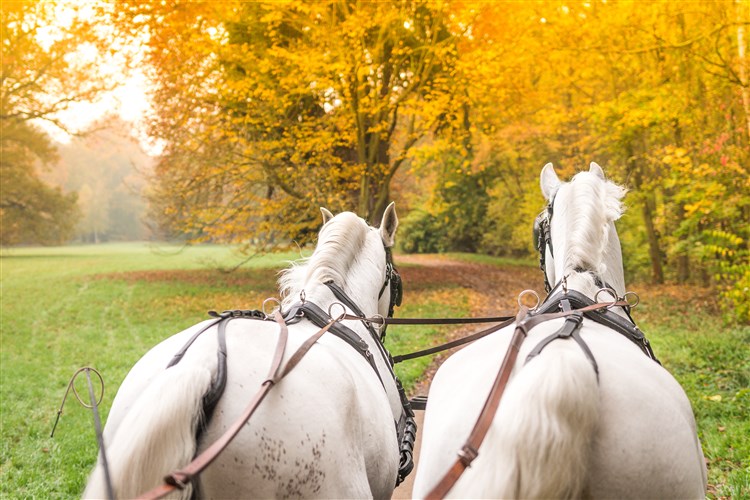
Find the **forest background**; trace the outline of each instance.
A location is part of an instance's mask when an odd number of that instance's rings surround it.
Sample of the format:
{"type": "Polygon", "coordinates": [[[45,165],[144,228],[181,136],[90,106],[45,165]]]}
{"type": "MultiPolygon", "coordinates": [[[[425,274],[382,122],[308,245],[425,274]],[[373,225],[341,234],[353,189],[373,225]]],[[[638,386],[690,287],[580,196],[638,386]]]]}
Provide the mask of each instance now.
{"type": "Polygon", "coordinates": [[[248,253],[305,243],[313,238],[319,225],[318,207],[354,211],[375,222],[392,199],[401,213],[400,248],[407,252],[464,251],[523,257],[533,255],[530,224],[544,204],[538,189],[538,171],[550,160],[565,178],[597,161],[612,179],[628,186],[628,212],[618,224],[628,278],[710,285],[721,295],[727,319],[750,322],[750,80],[747,47],[750,1],[663,1],[367,2],[115,1],[2,2],[2,171],[0,212],[2,245],[164,238],[189,242],[229,242],[244,245],[248,253]],[[100,101],[134,71],[145,76],[149,107],[135,124],[110,117],[80,129],[62,117],[78,103],[100,101]],[[67,145],[56,143],[48,131],[60,129],[74,137],[67,145]],[[127,138],[132,127],[141,144],[127,138]]]}

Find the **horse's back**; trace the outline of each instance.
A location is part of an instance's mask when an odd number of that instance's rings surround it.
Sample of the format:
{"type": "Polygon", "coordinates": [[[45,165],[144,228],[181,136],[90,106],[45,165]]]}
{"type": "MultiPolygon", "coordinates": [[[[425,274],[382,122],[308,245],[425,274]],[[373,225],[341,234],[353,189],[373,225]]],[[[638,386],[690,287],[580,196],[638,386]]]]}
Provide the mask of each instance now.
{"type": "MultiPolygon", "coordinates": [[[[393,419],[384,389],[370,367],[358,353],[338,339],[324,336],[289,374],[272,389],[242,431],[201,478],[202,487],[213,496],[232,498],[242,497],[355,498],[389,496],[394,487],[398,463],[397,439],[394,425],[383,427],[382,423],[393,419]],[[377,478],[392,478],[378,485],[377,478]]],[[[267,375],[275,342],[272,334],[273,342],[247,342],[247,335],[256,335],[231,326],[227,330],[228,376],[226,389],[201,440],[201,449],[215,441],[241,412],[267,375]]],[[[306,339],[318,330],[313,325],[299,325],[291,330],[285,360],[306,339]]],[[[279,329],[273,324],[269,324],[271,331],[279,329]]]]}
{"type": "MultiPolygon", "coordinates": [[[[598,363],[599,383],[593,386],[591,403],[597,405],[597,419],[590,445],[582,495],[594,497],[682,498],[703,497],[705,490],[705,467],[689,402],[683,390],[669,373],[639,350],[634,344],[616,332],[586,320],[581,333],[598,363]]],[[[477,419],[507,348],[512,331],[511,327],[474,343],[446,360],[436,374],[430,389],[417,477],[415,481],[415,497],[423,497],[455,460],[456,453],[464,443],[477,419]]],[[[515,411],[511,406],[528,403],[528,398],[540,397],[539,393],[514,394],[514,384],[521,384],[523,371],[531,367],[531,363],[542,363],[535,368],[544,369],[553,357],[578,356],[583,364],[589,362],[576,343],[570,340],[555,340],[524,368],[525,357],[542,339],[559,328],[563,322],[559,320],[543,323],[532,330],[522,347],[496,417],[477,458],[458,481],[448,496],[496,497],[500,495],[488,477],[497,477],[513,464],[498,462],[498,452],[488,452],[488,440],[496,439],[498,430],[509,427],[515,411]]],[[[526,446],[545,446],[536,442],[538,436],[527,436],[526,446]]]]}
{"type": "Polygon", "coordinates": [[[600,367],[600,421],[591,456],[589,480],[586,491],[593,497],[686,498],[704,498],[707,478],[704,459],[690,402],[681,386],[667,370],[648,358],[621,335],[598,325],[590,326],[583,335],[593,352],[600,367]]]}
{"type": "MultiPolygon", "coordinates": [[[[383,422],[393,421],[385,391],[372,369],[358,353],[338,339],[325,334],[286,377],[273,387],[240,433],[200,476],[198,486],[206,496],[219,498],[326,497],[388,497],[393,489],[398,465],[398,455],[395,426],[383,426],[383,422]]],[[[199,431],[198,453],[215,441],[236,421],[268,375],[279,335],[279,326],[274,322],[241,319],[228,322],[226,330],[227,358],[227,379],[224,391],[209,420],[199,431]]],[[[174,355],[204,324],[201,324],[170,337],[149,351],[133,368],[119,389],[107,422],[106,435],[112,436],[141,393],[161,375],[174,355]]],[[[211,366],[215,379],[218,347],[216,327],[212,327],[197,338],[177,365],[185,370],[198,365],[211,366]]],[[[284,361],[308,338],[319,329],[311,324],[290,325],[284,361]]]]}

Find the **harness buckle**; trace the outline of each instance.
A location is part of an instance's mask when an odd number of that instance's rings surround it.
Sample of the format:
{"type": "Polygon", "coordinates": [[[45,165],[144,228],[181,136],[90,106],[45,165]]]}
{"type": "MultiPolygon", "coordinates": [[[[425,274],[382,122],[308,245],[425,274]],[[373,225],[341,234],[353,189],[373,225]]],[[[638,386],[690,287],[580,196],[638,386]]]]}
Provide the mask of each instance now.
{"type": "Polygon", "coordinates": [[[459,460],[464,466],[468,468],[471,464],[478,456],[478,450],[477,450],[466,443],[458,453],[459,460]]]}
{"type": "Polygon", "coordinates": [[[185,474],[178,471],[176,471],[164,477],[164,482],[180,490],[184,490],[188,485],[191,481],[191,478],[185,474]]]}

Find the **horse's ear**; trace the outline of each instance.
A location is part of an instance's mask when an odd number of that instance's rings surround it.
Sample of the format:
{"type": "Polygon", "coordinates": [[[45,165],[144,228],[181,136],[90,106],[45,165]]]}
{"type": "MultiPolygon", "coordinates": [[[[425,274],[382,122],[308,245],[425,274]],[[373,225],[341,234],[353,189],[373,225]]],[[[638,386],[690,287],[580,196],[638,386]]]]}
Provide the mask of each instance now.
{"type": "Polygon", "coordinates": [[[543,196],[549,201],[550,201],[562,183],[554,170],[552,163],[547,163],[543,168],[540,175],[540,184],[543,196]]]}
{"type": "Polygon", "coordinates": [[[590,164],[590,168],[589,172],[590,172],[601,178],[603,180],[605,180],[605,175],[603,169],[595,162],[591,162],[590,164]]]}
{"type": "Polygon", "coordinates": [[[395,234],[399,223],[395,208],[395,202],[391,202],[386,209],[383,215],[379,229],[382,240],[386,247],[392,247],[395,242],[395,234]]]}
{"type": "Polygon", "coordinates": [[[323,207],[320,207],[321,212],[323,217],[323,224],[327,223],[330,220],[335,216],[327,209],[323,207]]]}

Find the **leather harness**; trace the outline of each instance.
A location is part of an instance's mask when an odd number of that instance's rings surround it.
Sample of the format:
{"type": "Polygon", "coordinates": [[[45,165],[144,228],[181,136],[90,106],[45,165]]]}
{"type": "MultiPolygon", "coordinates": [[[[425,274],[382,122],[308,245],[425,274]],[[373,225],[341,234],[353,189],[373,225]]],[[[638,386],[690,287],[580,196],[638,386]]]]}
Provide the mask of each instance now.
{"type": "Polygon", "coordinates": [[[584,317],[615,330],[633,342],[651,359],[658,363],[648,341],[640,330],[634,325],[610,310],[613,307],[630,307],[626,300],[618,300],[611,303],[597,303],[580,293],[572,289],[558,296],[550,297],[537,309],[531,311],[523,305],[514,321],[516,326],[498,372],[476,422],[467,440],[458,453],[458,457],[446,473],[426,496],[426,500],[435,500],[444,498],[459,479],[463,472],[477,458],[479,449],[487,433],[496,413],[521,346],[531,329],[543,322],[564,317],[566,321],[560,329],[540,342],[531,352],[527,358],[526,363],[539,353],[552,341],[558,339],[573,338],[581,348],[591,363],[598,377],[598,367],[592,353],[578,333],[584,317]]]}
{"type": "MultiPolygon", "coordinates": [[[[660,364],[645,336],[635,324],[630,315],[630,303],[623,299],[617,299],[611,303],[599,303],[574,290],[567,290],[565,277],[553,289],[546,272],[546,249],[554,258],[554,252],[551,240],[550,222],[554,213],[554,194],[547,206],[534,221],[533,240],[540,257],[540,267],[543,272],[545,286],[548,296],[544,303],[532,312],[523,305],[515,320],[516,327],[489,394],[469,437],[458,453],[458,457],[448,471],[426,496],[428,500],[443,499],[477,456],[480,447],[497,411],[501,397],[506,387],[521,345],[532,328],[543,322],[559,318],[566,318],[563,326],[537,344],[525,359],[527,363],[536,356],[554,340],[572,338],[579,346],[586,356],[599,379],[598,365],[591,351],[579,333],[584,318],[588,318],[617,332],[636,344],[646,356],[660,364]],[[628,317],[629,321],[610,310],[613,307],[622,307],[628,317]],[[556,291],[562,284],[563,292],[556,291]]],[[[595,283],[604,290],[611,290],[616,297],[615,291],[597,276],[593,275],[595,283]]],[[[578,272],[586,272],[582,269],[574,270],[578,272]]]]}
{"type": "MultiPolygon", "coordinates": [[[[183,489],[195,480],[199,474],[209,466],[228,445],[252,415],[273,386],[286,376],[299,362],[324,333],[329,332],[341,339],[362,355],[375,372],[384,388],[384,383],[368,344],[356,332],[339,322],[348,314],[335,318],[311,302],[302,300],[284,313],[276,311],[272,319],[260,310],[239,310],[208,313],[218,319],[206,325],[193,335],[168,363],[167,369],[179,363],[189,348],[201,334],[218,324],[217,374],[202,401],[204,418],[198,432],[205,428],[226,386],[227,370],[226,325],[233,319],[275,320],[279,325],[280,331],[269,374],[242,414],[219,439],[198,455],[186,466],[167,475],[164,479],[164,483],[139,497],[145,499],[161,498],[175,489],[183,489]],[[299,347],[282,368],[281,364],[288,337],[288,325],[297,323],[304,318],[321,328],[299,347]]],[[[371,335],[398,389],[402,412],[396,423],[400,457],[396,486],[413,470],[413,451],[417,429],[413,411],[401,383],[393,371],[393,359],[382,344],[385,334],[385,317],[382,322],[381,335],[377,334],[372,321],[368,321],[362,311],[339,286],[330,281],[325,283],[337,299],[356,314],[371,335]]],[[[401,304],[403,292],[401,278],[393,263],[390,249],[386,247],[386,280],[379,293],[379,298],[384,293],[386,286],[390,286],[389,318],[393,313],[394,307],[401,304]]]]}

